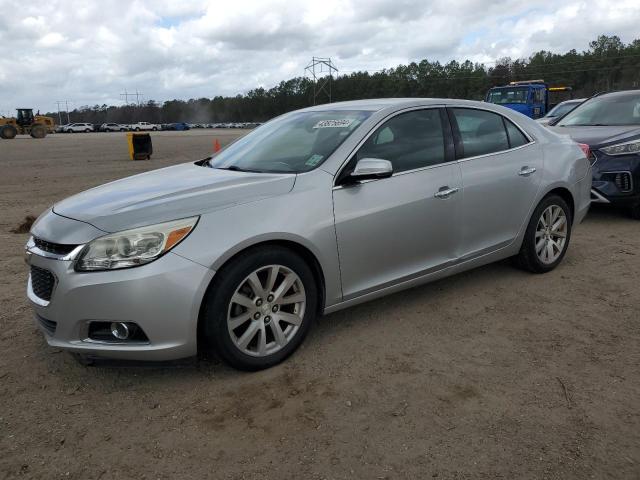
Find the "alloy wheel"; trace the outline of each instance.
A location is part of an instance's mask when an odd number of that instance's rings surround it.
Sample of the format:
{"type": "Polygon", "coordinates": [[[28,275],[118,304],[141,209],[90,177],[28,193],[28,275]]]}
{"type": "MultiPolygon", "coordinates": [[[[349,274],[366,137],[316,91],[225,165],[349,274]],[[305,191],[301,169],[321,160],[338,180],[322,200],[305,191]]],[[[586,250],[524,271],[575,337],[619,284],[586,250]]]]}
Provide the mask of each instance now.
{"type": "Polygon", "coordinates": [[[535,234],[535,250],[538,257],[541,262],[548,265],[554,263],[561,255],[565,248],[568,230],[567,216],[562,208],[557,205],[549,205],[543,212],[538,221],[535,234]]]}
{"type": "Polygon", "coordinates": [[[235,346],[244,354],[259,357],[270,355],[279,351],[289,343],[297,333],[303,321],[307,301],[304,286],[299,276],[292,270],[282,265],[268,265],[255,270],[242,281],[231,298],[227,315],[227,325],[230,336],[235,346]]]}

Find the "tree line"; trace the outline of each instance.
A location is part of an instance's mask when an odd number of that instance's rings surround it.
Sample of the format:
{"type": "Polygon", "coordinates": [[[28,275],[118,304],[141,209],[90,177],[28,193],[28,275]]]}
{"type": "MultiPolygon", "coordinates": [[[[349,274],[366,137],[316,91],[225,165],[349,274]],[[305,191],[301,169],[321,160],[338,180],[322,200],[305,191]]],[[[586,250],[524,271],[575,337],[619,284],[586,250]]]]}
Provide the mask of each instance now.
{"type": "MultiPolygon", "coordinates": [[[[331,80],[332,101],[387,97],[422,97],[461,98],[482,100],[490,87],[518,80],[543,79],[553,86],[572,86],[575,98],[589,96],[601,91],[640,88],[640,38],[625,45],[617,36],[600,36],[589,44],[589,50],[578,52],[574,49],[562,54],[540,51],[525,59],[502,58],[491,66],[467,61],[463,62],[451,61],[445,64],[435,61],[424,60],[375,72],[360,71],[339,75],[331,80]]],[[[307,77],[297,77],[282,82],[270,89],[256,88],[242,95],[184,100],[169,100],[161,104],[152,100],[141,105],[110,106],[104,105],[84,106],[70,112],[71,122],[87,122],[97,124],[106,122],[127,123],[142,121],[157,123],[187,122],[192,123],[227,122],[262,122],[289,111],[314,104],[314,83],[307,77]]],[[[318,96],[315,103],[325,103],[329,98],[318,96]]],[[[57,118],[57,112],[49,112],[50,116],[57,118]]]]}

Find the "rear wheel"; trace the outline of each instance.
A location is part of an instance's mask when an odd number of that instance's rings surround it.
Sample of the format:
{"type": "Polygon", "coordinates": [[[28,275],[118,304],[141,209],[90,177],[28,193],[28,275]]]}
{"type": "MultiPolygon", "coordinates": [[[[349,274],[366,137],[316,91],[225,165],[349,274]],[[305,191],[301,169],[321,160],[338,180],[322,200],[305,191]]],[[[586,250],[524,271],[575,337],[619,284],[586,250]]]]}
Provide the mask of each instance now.
{"type": "Polygon", "coordinates": [[[233,367],[244,370],[258,370],[270,367],[282,361],[297,349],[308,332],[316,316],[318,296],[316,283],[311,269],[301,257],[286,248],[274,246],[267,249],[256,249],[247,252],[222,268],[206,296],[203,311],[201,337],[207,347],[211,349],[233,367]]]}
{"type": "Polygon", "coordinates": [[[542,200],[535,210],[528,225],[520,252],[515,259],[517,265],[522,268],[534,273],[545,273],[554,269],[562,260],[567,250],[570,241],[572,220],[570,210],[564,199],[557,195],[550,195],[542,200]]]}
{"type": "Polygon", "coordinates": [[[31,137],[38,139],[44,138],[46,135],[46,129],[43,125],[37,124],[33,124],[30,130],[30,133],[31,137]]]}
{"type": "Polygon", "coordinates": [[[2,127],[0,127],[0,138],[5,139],[14,139],[17,134],[17,129],[12,125],[5,125],[2,127]]]}
{"type": "Polygon", "coordinates": [[[138,128],[137,126],[135,129],[136,132],[139,132],[140,130],[139,126],[138,128]]]}
{"type": "Polygon", "coordinates": [[[87,129],[84,130],[85,133],[90,133],[91,131],[91,130],[87,128],[87,129]]]}

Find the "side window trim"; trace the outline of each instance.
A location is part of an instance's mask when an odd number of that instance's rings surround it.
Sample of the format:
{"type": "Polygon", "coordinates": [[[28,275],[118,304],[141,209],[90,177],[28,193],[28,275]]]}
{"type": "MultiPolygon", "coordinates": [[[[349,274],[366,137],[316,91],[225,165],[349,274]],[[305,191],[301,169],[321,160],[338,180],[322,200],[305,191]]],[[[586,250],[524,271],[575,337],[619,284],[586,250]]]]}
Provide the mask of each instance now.
{"type": "Polygon", "coordinates": [[[517,124],[506,117],[502,116],[503,124],[507,133],[510,149],[518,148],[523,147],[534,142],[517,124]],[[509,133],[509,128],[507,127],[508,123],[507,122],[511,123],[523,136],[527,142],[524,144],[516,147],[512,147],[512,143],[511,136],[509,133]]]}
{"type": "Polygon", "coordinates": [[[533,138],[515,122],[509,119],[500,113],[485,109],[472,106],[467,106],[447,105],[445,108],[451,125],[455,148],[455,157],[457,161],[464,161],[502,153],[526,147],[535,143],[535,139],[533,138]],[[461,136],[455,116],[453,112],[455,108],[462,109],[466,109],[477,110],[495,114],[502,118],[503,127],[508,140],[509,145],[508,149],[470,157],[464,157],[464,149],[461,136]],[[524,145],[512,148],[508,130],[504,122],[509,121],[520,131],[527,141],[524,145]]]}
{"type": "MultiPolygon", "coordinates": [[[[346,160],[343,162],[334,178],[334,184],[333,188],[343,188],[342,183],[349,165],[359,150],[372,135],[384,124],[395,117],[410,112],[422,110],[438,109],[440,114],[441,121],[443,128],[443,132],[445,148],[445,162],[434,165],[426,166],[415,169],[394,173],[391,177],[406,174],[427,169],[436,168],[456,161],[453,145],[454,141],[452,137],[451,124],[445,121],[446,113],[446,105],[424,105],[411,107],[394,112],[385,117],[379,121],[373,126],[348,155],[346,160]]],[[[385,179],[383,179],[374,181],[380,181],[385,179]]]]}
{"type": "Polygon", "coordinates": [[[501,115],[502,124],[506,134],[507,138],[508,145],[509,149],[510,149],[514,148],[512,146],[511,136],[509,134],[509,130],[507,127],[506,118],[501,115]]]}

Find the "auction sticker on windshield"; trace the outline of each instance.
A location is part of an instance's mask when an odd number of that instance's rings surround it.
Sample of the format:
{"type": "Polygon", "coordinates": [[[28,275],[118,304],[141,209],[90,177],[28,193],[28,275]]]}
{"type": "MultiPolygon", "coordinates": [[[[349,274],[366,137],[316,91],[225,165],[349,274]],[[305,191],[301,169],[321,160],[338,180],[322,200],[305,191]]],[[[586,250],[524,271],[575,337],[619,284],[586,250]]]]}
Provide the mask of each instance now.
{"type": "Polygon", "coordinates": [[[337,119],[333,120],[323,120],[318,122],[313,128],[342,128],[349,127],[353,123],[353,119],[337,119]]]}

